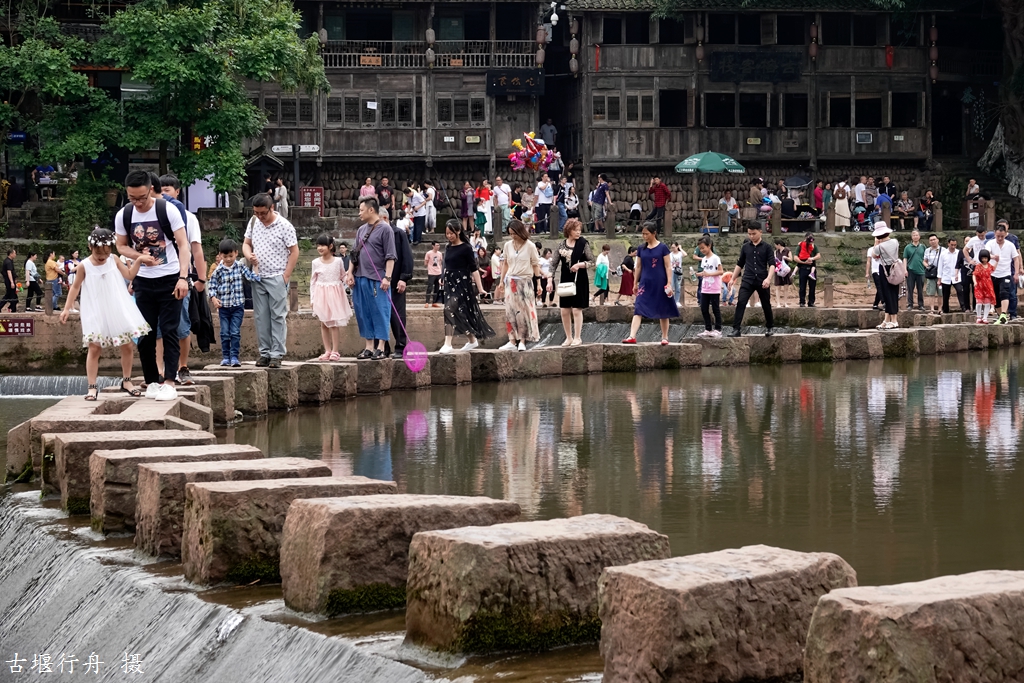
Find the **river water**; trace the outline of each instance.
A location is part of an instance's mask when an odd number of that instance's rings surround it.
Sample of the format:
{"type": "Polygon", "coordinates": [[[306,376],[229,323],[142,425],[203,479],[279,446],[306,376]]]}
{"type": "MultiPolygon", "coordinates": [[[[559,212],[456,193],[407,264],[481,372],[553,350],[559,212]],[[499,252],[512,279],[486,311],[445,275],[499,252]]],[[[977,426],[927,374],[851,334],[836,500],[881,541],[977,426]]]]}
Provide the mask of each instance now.
{"type": "MultiPolygon", "coordinates": [[[[883,584],[986,569],[1024,569],[1024,478],[1017,450],[1023,422],[1020,403],[1020,349],[902,360],[735,368],[573,377],[515,383],[469,385],[371,397],[273,415],[219,432],[224,440],[255,444],[272,456],[301,456],[326,460],[336,473],[396,480],[405,493],[483,495],[519,502],[525,519],[542,519],[596,512],[620,515],[640,521],[669,536],[675,556],[759,543],[801,550],[837,552],[857,570],[860,584],[883,584]]],[[[277,621],[301,625],[387,655],[401,642],[402,612],[309,622],[284,609],[277,586],[208,590],[201,597],[277,621]]],[[[449,671],[427,668],[440,678],[463,681],[597,681],[602,661],[593,645],[546,655],[478,658],[449,671]]]]}

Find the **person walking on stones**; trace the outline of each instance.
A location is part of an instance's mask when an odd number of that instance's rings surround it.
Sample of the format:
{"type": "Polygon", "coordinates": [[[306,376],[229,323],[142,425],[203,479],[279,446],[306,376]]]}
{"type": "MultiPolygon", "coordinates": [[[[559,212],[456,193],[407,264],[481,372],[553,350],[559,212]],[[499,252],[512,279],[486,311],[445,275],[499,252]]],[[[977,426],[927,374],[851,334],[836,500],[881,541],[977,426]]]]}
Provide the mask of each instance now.
{"type": "Polygon", "coordinates": [[[941,251],[938,258],[938,281],[942,290],[942,313],[950,313],[949,300],[951,290],[955,291],[961,312],[966,312],[968,307],[962,282],[962,275],[964,263],[964,254],[957,248],[958,242],[955,236],[949,236],[947,243],[947,248],[941,251]]]}
{"type": "Polygon", "coordinates": [[[14,260],[17,255],[15,248],[10,248],[7,252],[7,256],[4,261],[2,267],[5,289],[5,294],[3,299],[0,303],[0,312],[5,306],[9,306],[10,313],[15,313],[17,308],[18,300],[17,286],[18,278],[15,269],[15,264],[14,260]]]}
{"type": "Polygon", "coordinates": [[[295,229],[285,217],[275,213],[271,200],[258,196],[253,201],[254,215],[248,225],[244,236],[243,253],[249,264],[259,269],[260,280],[252,282],[254,316],[259,352],[258,367],[279,368],[286,353],[288,301],[288,292],[291,276],[297,263],[299,252],[295,229]]]}
{"type": "Polygon", "coordinates": [[[507,234],[511,217],[511,208],[512,190],[503,180],[499,175],[495,180],[492,190],[500,216],[500,227],[502,234],[507,234]]]}
{"type": "Polygon", "coordinates": [[[653,208],[646,218],[648,221],[653,220],[657,223],[660,230],[664,230],[664,224],[666,205],[671,199],[671,193],[667,185],[663,183],[660,177],[656,176],[651,179],[648,191],[648,195],[652,197],[653,203],[653,208]]]}
{"type": "Polygon", "coordinates": [[[906,245],[903,252],[903,258],[907,273],[907,310],[913,310],[914,289],[917,288],[918,300],[917,310],[924,311],[924,285],[926,269],[924,263],[926,248],[920,241],[920,232],[914,229],[911,233],[911,244],[906,245]]]}
{"type": "Polygon", "coordinates": [[[798,245],[796,258],[799,280],[799,306],[815,307],[816,279],[815,274],[816,262],[822,257],[815,243],[815,239],[812,233],[805,233],[805,239],[798,245]]]}
{"type": "MultiPolygon", "coordinates": [[[[122,376],[120,389],[132,396],[141,396],[142,392],[132,384],[131,377],[135,346],[134,340],[147,335],[151,328],[128,292],[125,282],[135,279],[141,267],[152,257],[136,259],[129,270],[117,257],[112,257],[112,248],[115,243],[114,235],[109,229],[97,228],[89,235],[88,241],[92,254],[76,267],[76,277],[60,317],[60,322],[66,325],[71,308],[81,290],[81,320],[83,346],[87,348],[86,369],[88,384],[85,400],[96,401],[98,397],[97,381],[100,356],[103,348],[116,346],[120,348],[122,376]]],[[[169,400],[157,395],[157,400],[169,400]]]]}
{"type": "Polygon", "coordinates": [[[882,288],[880,280],[880,266],[879,262],[875,257],[878,240],[876,238],[873,246],[867,250],[867,257],[866,272],[865,276],[874,287],[875,294],[872,306],[873,310],[880,310],[880,306],[883,302],[882,288]]]}
{"type": "Polygon", "coordinates": [[[746,306],[752,295],[757,294],[764,312],[766,331],[764,336],[771,336],[773,332],[773,319],[770,290],[775,272],[775,258],[773,248],[762,239],[762,231],[760,221],[748,221],[746,226],[748,238],[741,248],[739,259],[733,273],[733,282],[742,276],[734,318],[733,330],[729,337],[741,337],[742,321],[746,306]]]}
{"type": "MultiPolygon", "coordinates": [[[[274,190],[273,197],[276,203],[277,211],[283,219],[287,219],[289,214],[288,188],[285,186],[282,178],[276,179],[276,186],[274,190]]],[[[255,201],[253,206],[256,206],[255,201]]]]}
{"type": "Polygon", "coordinates": [[[939,237],[933,233],[928,236],[928,247],[926,250],[924,260],[925,272],[925,296],[928,303],[928,310],[940,311],[939,299],[940,293],[938,273],[938,264],[939,258],[943,250],[940,246],[939,237]]]}
{"type": "Polygon", "coordinates": [[[416,191],[411,187],[405,187],[404,194],[413,214],[413,224],[412,243],[415,245],[421,242],[426,223],[427,205],[426,198],[422,194],[416,191]]]}
{"type": "Polygon", "coordinates": [[[668,335],[670,319],[678,317],[679,313],[670,281],[671,265],[671,253],[668,247],[658,240],[658,224],[654,221],[646,221],[642,224],[641,233],[644,242],[638,250],[635,273],[637,284],[635,288],[636,298],[629,336],[623,340],[623,344],[637,344],[636,336],[639,331],[643,318],[658,319],[661,330],[661,345],[669,345],[668,335]]]}
{"type": "Polygon", "coordinates": [[[44,268],[46,281],[50,284],[52,293],[51,298],[51,306],[52,310],[58,310],[58,302],[62,292],[61,283],[63,276],[62,270],[58,264],[55,252],[51,250],[47,254],[44,264],[44,268]]]}
{"type": "MultiPolygon", "coordinates": [[[[407,306],[406,293],[408,285],[412,280],[414,268],[414,259],[408,235],[403,230],[393,227],[396,258],[392,272],[396,274],[396,279],[393,286],[389,288],[388,293],[392,304],[389,308],[389,318],[391,331],[395,338],[394,352],[391,358],[402,359],[404,350],[409,343],[405,329],[407,318],[407,306]]],[[[391,347],[388,339],[384,345],[385,355],[391,354],[391,347]]]]}
{"type": "MultiPolygon", "coordinates": [[[[774,278],[774,283],[775,307],[783,307],[783,289],[793,286],[793,271],[789,264],[794,260],[791,250],[788,247],[786,241],[781,238],[776,238],[774,241],[776,264],[776,270],[774,278]]],[[[788,301],[785,305],[788,307],[788,301]]]]}
{"type": "Polygon", "coordinates": [[[260,280],[260,276],[238,261],[239,248],[235,240],[225,239],[219,245],[220,264],[209,276],[207,292],[214,309],[218,310],[222,353],[221,366],[242,367],[239,359],[242,323],[244,318],[245,296],[244,282],[260,280]]]}
{"type": "Polygon", "coordinates": [[[1006,324],[1008,320],[1008,314],[1011,301],[1011,293],[1017,288],[1012,276],[1014,271],[1021,272],[1020,253],[1012,242],[1007,239],[1008,230],[1005,222],[999,222],[996,227],[994,239],[988,241],[986,247],[993,265],[992,282],[996,299],[996,306],[1000,309],[999,316],[994,324],[1006,324]]]}
{"type": "Polygon", "coordinates": [[[485,319],[479,307],[478,297],[484,293],[475,254],[466,234],[457,220],[451,218],[446,225],[446,237],[450,246],[445,249],[443,283],[445,294],[444,318],[445,322],[445,340],[438,353],[447,354],[453,352],[452,340],[455,334],[468,336],[468,341],[460,350],[469,351],[479,347],[481,339],[496,335],[485,319]]]}
{"type": "Polygon", "coordinates": [[[42,280],[35,262],[37,258],[37,252],[29,252],[25,264],[25,272],[27,296],[26,301],[26,312],[33,311],[43,311],[41,304],[43,293],[40,284],[42,280]],[[36,299],[36,307],[32,308],[32,300],[34,296],[36,299]]]}
{"type": "Polygon", "coordinates": [[[977,316],[976,323],[981,324],[988,324],[988,317],[997,300],[995,291],[994,280],[992,274],[994,270],[989,251],[981,248],[978,255],[978,261],[974,268],[973,274],[977,316]]]}
{"type": "Polygon", "coordinates": [[[422,186],[422,192],[425,202],[425,230],[434,233],[436,232],[437,214],[437,208],[436,204],[437,196],[437,192],[433,185],[432,181],[428,179],[423,181],[422,186]]]}
{"type": "Polygon", "coordinates": [[[987,243],[986,234],[986,228],[982,225],[976,226],[976,235],[967,240],[963,250],[964,260],[965,265],[963,274],[965,291],[967,295],[967,299],[972,308],[976,307],[976,302],[973,292],[973,271],[974,267],[978,262],[978,256],[987,243]]]}
{"type": "Polygon", "coordinates": [[[315,360],[334,362],[341,361],[340,349],[340,327],[346,326],[353,315],[344,289],[343,280],[344,276],[343,263],[335,254],[336,248],[334,238],[325,232],[317,238],[316,247],[320,257],[312,261],[310,285],[310,300],[313,311],[321,323],[321,332],[325,352],[315,360]]]}
{"type": "MultiPolygon", "coordinates": [[[[146,397],[160,400],[172,400],[177,397],[174,376],[160,377],[156,357],[156,328],[162,332],[164,368],[177,369],[179,365],[180,349],[178,338],[182,301],[188,292],[188,272],[191,259],[185,222],[180,213],[165,200],[153,196],[150,175],[144,171],[132,171],[125,178],[125,187],[129,204],[122,208],[115,217],[116,244],[119,254],[132,261],[141,260],[140,267],[132,285],[137,306],[150,329],[138,342],[139,357],[147,387],[146,397]]],[[[271,203],[269,195],[259,195],[253,200],[271,203]]]]}
{"type": "Polygon", "coordinates": [[[634,276],[636,250],[635,246],[630,245],[627,249],[627,252],[620,266],[621,273],[620,278],[620,286],[614,304],[618,305],[620,298],[624,296],[629,303],[633,295],[635,279],[634,276]]]}
{"type": "Polygon", "coordinates": [[[701,263],[700,270],[697,274],[700,279],[700,308],[705,327],[705,331],[696,336],[702,337],[721,337],[722,323],[722,318],[720,310],[720,300],[724,271],[721,260],[713,251],[713,241],[709,235],[704,235],[698,242],[698,248],[701,255],[701,263]],[[712,312],[714,316],[714,329],[712,329],[712,312]]]}
{"type": "Polygon", "coordinates": [[[529,241],[529,231],[521,221],[515,220],[509,222],[510,240],[505,244],[497,293],[498,298],[503,299],[506,315],[506,327],[509,341],[500,349],[526,351],[525,342],[537,342],[540,338],[536,310],[533,280],[541,274],[538,252],[535,245],[529,241]]]}
{"type": "Polygon", "coordinates": [[[874,224],[874,230],[872,234],[879,241],[874,248],[874,258],[879,261],[879,281],[881,286],[885,315],[883,321],[876,328],[882,330],[899,328],[897,317],[899,306],[899,292],[902,282],[894,283],[890,282],[889,277],[900,258],[898,242],[891,235],[892,231],[884,221],[879,221],[874,224]]]}
{"type": "Polygon", "coordinates": [[[431,250],[426,253],[424,261],[427,271],[427,285],[425,305],[424,308],[437,307],[441,307],[438,302],[442,301],[441,277],[443,272],[443,255],[439,249],[440,244],[436,241],[431,241],[431,250]]]}
{"type": "MultiPolygon", "coordinates": [[[[394,230],[380,217],[377,199],[365,198],[360,201],[359,212],[363,223],[357,231],[355,245],[350,258],[350,267],[346,275],[346,282],[352,290],[354,308],[360,335],[365,341],[365,348],[356,356],[357,360],[381,360],[386,357],[382,346],[389,340],[390,302],[388,294],[397,257],[394,230]]],[[[407,188],[406,195],[412,190],[407,188]]]]}
{"type": "Polygon", "coordinates": [[[566,222],[563,232],[564,238],[559,244],[557,252],[559,256],[560,272],[558,291],[560,312],[566,339],[561,346],[576,346],[582,344],[581,331],[583,320],[583,310],[589,307],[589,280],[586,270],[594,264],[594,258],[589,243],[582,235],[582,223],[576,219],[571,219],[566,222]]]}

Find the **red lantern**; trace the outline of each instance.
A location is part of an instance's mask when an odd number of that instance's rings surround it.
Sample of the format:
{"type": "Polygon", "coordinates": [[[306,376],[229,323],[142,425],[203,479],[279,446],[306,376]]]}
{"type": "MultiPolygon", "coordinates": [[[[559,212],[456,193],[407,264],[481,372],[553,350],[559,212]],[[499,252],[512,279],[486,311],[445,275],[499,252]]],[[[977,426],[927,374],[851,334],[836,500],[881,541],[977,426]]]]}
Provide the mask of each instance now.
{"type": "Polygon", "coordinates": [[[894,60],[894,47],[891,45],[885,45],[885,59],[887,68],[892,69],[894,60]]]}
{"type": "Polygon", "coordinates": [[[810,36],[813,42],[817,38],[818,32],[818,28],[815,22],[812,22],[810,29],[810,36]]]}

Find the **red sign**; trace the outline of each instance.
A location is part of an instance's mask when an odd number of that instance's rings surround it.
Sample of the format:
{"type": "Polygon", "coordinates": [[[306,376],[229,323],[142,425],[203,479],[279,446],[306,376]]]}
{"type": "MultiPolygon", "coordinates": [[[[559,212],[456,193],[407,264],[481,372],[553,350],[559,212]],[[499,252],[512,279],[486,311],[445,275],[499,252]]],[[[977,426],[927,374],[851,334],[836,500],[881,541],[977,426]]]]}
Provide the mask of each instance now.
{"type": "Polygon", "coordinates": [[[192,135],[192,150],[198,152],[210,148],[215,143],[215,136],[206,136],[192,135]]]}
{"type": "Polygon", "coordinates": [[[34,336],[34,321],[30,318],[0,318],[0,337],[7,337],[34,336]]]}
{"type": "Polygon", "coordinates": [[[317,207],[319,210],[319,215],[323,218],[324,210],[324,187],[300,187],[300,202],[302,207],[317,207]]]}

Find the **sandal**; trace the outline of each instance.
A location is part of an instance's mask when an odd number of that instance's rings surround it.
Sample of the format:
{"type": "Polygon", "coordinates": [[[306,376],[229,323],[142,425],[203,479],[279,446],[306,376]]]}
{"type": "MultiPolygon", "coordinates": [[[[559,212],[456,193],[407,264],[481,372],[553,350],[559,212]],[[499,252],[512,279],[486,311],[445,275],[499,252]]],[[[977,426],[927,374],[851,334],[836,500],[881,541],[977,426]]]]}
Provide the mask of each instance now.
{"type": "Polygon", "coordinates": [[[330,352],[326,352],[318,357],[314,360],[321,362],[328,361],[330,358],[331,354],[330,352]]]}
{"type": "Polygon", "coordinates": [[[130,389],[125,387],[126,383],[132,384],[132,380],[126,377],[122,379],[120,386],[120,390],[134,397],[138,397],[142,396],[142,391],[134,386],[130,389]]]}
{"type": "Polygon", "coordinates": [[[328,360],[330,362],[340,362],[342,359],[340,353],[336,352],[332,352],[329,357],[328,360]]]}
{"type": "Polygon", "coordinates": [[[90,384],[87,389],[87,393],[84,397],[84,400],[89,401],[98,401],[98,388],[96,384],[90,384]]]}

